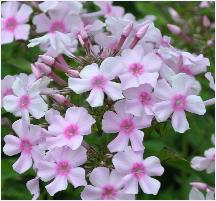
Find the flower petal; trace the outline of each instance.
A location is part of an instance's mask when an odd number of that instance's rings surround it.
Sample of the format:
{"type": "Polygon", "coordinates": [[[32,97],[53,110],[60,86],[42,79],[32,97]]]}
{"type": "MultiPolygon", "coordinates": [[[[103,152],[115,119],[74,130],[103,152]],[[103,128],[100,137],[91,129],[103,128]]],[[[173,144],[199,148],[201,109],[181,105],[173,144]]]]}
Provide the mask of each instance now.
{"type": "Polygon", "coordinates": [[[19,145],[20,143],[20,139],[15,136],[11,135],[6,135],[4,138],[5,143],[6,143],[4,147],[3,146],[3,151],[6,155],[10,156],[15,155],[19,153],[20,153],[20,149],[19,145]]]}
{"type": "Polygon", "coordinates": [[[161,67],[162,63],[162,61],[159,56],[158,56],[154,53],[149,53],[143,57],[142,62],[142,63],[144,67],[145,71],[150,72],[158,72],[161,67]]]}
{"type": "Polygon", "coordinates": [[[163,80],[159,80],[156,85],[154,92],[155,96],[160,99],[163,100],[169,100],[174,94],[174,93],[171,87],[166,80],[162,79],[163,80]]]}
{"type": "Polygon", "coordinates": [[[119,123],[120,119],[118,118],[117,114],[111,111],[106,111],[108,112],[105,112],[103,117],[102,124],[102,128],[105,133],[115,133],[119,131],[119,123]]]}
{"type": "Polygon", "coordinates": [[[85,170],[83,168],[77,167],[79,168],[74,168],[72,169],[72,173],[70,174],[68,178],[71,183],[72,183],[75,188],[77,188],[79,186],[86,186],[87,184],[86,180],[85,179],[85,170]]]}
{"type": "Polygon", "coordinates": [[[122,89],[121,84],[109,81],[106,86],[104,90],[105,92],[108,96],[109,97],[114,101],[121,99],[125,98],[124,97],[122,94],[122,89]]]}
{"type": "Polygon", "coordinates": [[[68,184],[67,182],[67,178],[65,177],[57,176],[51,183],[45,186],[46,189],[48,193],[52,196],[56,193],[58,192],[66,189],[68,184]]]}
{"type": "Polygon", "coordinates": [[[153,87],[155,87],[157,83],[157,80],[159,76],[160,75],[156,72],[157,73],[145,73],[138,77],[139,83],[139,85],[144,84],[149,84],[153,87]]]}
{"type": "Polygon", "coordinates": [[[205,198],[201,191],[200,191],[197,189],[193,187],[189,194],[189,200],[205,200],[205,198]]]}
{"type": "Polygon", "coordinates": [[[16,18],[19,23],[26,23],[29,19],[29,17],[33,11],[31,7],[25,4],[22,4],[19,10],[16,15],[16,18]]]}
{"type": "Polygon", "coordinates": [[[202,99],[201,98],[201,97],[194,95],[189,95],[191,96],[187,96],[186,101],[187,102],[185,110],[189,112],[194,113],[200,115],[204,115],[206,111],[205,105],[202,99]]]}
{"type": "Polygon", "coordinates": [[[14,35],[16,39],[17,40],[21,40],[19,39],[26,40],[27,40],[29,35],[30,29],[30,25],[26,24],[22,24],[18,26],[17,27],[15,30],[14,35]]]}
{"type": "Polygon", "coordinates": [[[189,125],[184,111],[176,111],[173,113],[172,120],[172,125],[175,131],[180,132],[178,133],[183,133],[187,130],[189,129],[189,125]]]}
{"type": "Polygon", "coordinates": [[[138,130],[137,130],[130,136],[130,140],[133,151],[140,151],[144,150],[143,140],[144,136],[144,133],[142,131],[138,130]]]}
{"type": "Polygon", "coordinates": [[[12,95],[7,95],[9,96],[5,96],[3,99],[3,106],[6,111],[11,112],[12,112],[12,113],[17,111],[18,109],[18,98],[16,96],[12,95]]]}
{"type": "Polygon", "coordinates": [[[101,189],[90,185],[89,185],[85,186],[85,187],[81,194],[81,199],[84,200],[100,200],[101,198],[101,189]]]}
{"type": "Polygon", "coordinates": [[[31,168],[32,164],[32,160],[31,155],[26,155],[28,154],[21,153],[20,157],[18,159],[13,165],[13,169],[20,174],[24,173],[26,171],[30,168],[31,168]]]}
{"type": "Polygon", "coordinates": [[[91,90],[90,80],[88,79],[72,78],[70,77],[68,80],[68,87],[74,91],[74,92],[78,94],[91,90]]]}
{"type": "Polygon", "coordinates": [[[90,79],[95,76],[99,74],[100,73],[98,65],[95,63],[93,63],[93,64],[85,66],[82,70],[79,75],[80,75],[81,78],[86,79],[90,79]]]}
{"type": "Polygon", "coordinates": [[[31,104],[29,110],[29,111],[32,115],[34,118],[39,119],[44,116],[47,110],[48,110],[48,106],[45,102],[41,97],[36,98],[32,99],[31,104]]]}
{"type": "Polygon", "coordinates": [[[146,168],[147,174],[150,176],[161,176],[163,174],[164,170],[165,169],[161,166],[160,161],[157,157],[153,156],[149,157],[144,160],[144,165],[146,168]]]}
{"type": "Polygon", "coordinates": [[[37,171],[39,178],[40,176],[41,180],[46,182],[47,181],[51,180],[53,177],[54,179],[54,177],[56,173],[56,169],[55,171],[56,165],[54,163],[46,161],[40,161],[38,164],[38,173],[37,171]]]}
{"type": "Polygon", "coordinates": [[[2,45],[5,44],[13,42],[14,37],[14,33],[12,32],[10,32],[5,30],[1,30],[1,43],[2,45]]]}
{"type": "Polygon", "coordinates": [[[89,96],[86,100],[91,106],[92,107],[98,107],[103,105],[104,99],[104,93],[102,89],[92,89],[89,96]]]}
{"type": "Polygon", "coordinates": [[[125,149],[126,148],[127,148],[129,140],[129,137],[124,134],[119,133],[116,138],[109,143],[108,146],[107,146],[110,152],[115,152],[124,151],[125,149]]]}
{"type": "Polygon", "coordinates": [[[38,15],[35,15],[33,18],[33,24],[36,25],[36,32],[39,33],[48,32],[49,30],[49,29],[51,22],[49,18],[43,13],[42,13],[38,15]]]}
{"type": "Polygon", "coordinates": [[[96,167],[98,168],[94,168],[90,175],[89,179],[92,184],[97,187],[103,187],[103,185],[107,184],[109,181],[109,177],[110,173],[108,168],[104,167],[96,167]],[[103,178],[104,179],[99,179],[99,178],[103,178]]]}
{"type": "Polygon", "coordinates": [[[148,176],[144,176],[143,178],[139,180],[139,183],[141,188],[143,192],[147,194],[151,194],[156,195],[158,192],[160,188],[160,182],[157,180],[148,176]]]}

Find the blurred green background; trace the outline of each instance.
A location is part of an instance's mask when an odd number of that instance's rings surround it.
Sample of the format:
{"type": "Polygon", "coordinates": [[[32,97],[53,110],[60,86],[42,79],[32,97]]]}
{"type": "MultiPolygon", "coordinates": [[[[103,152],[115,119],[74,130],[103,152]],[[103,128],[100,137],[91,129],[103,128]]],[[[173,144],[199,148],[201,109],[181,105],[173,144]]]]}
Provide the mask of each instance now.
{"type": "MultiPolygon", "coordinates": [[[[145,135],[145,157],[152,155],[159,157],[165,169],[164,174],[158,178],[161,182],[161,188],[158,195],[154,196],[141,193],[137,194],[137,199],[143,200],[146,199],[188,199],[188,195],[191,188],[188,182],[197,181],[205,182],[214,187],[214,174],[207,174],[204,172],[197,172],[190,168],[190,161],[193,156],[202,155],[205,150],[213,146],[210,139],[215,130],[214,123],[214,106],[207,107],[207,113],[203,116],[199,116],[191,114],[187,114],[191,129],[183,134],[175,133],[172,128],[170,122],[154,125],[154,128],[144,129],[145,135]]],[[[214,41],[214,25],[215,21],[214,16],[214,3],[208,8],[199,8],[200,2],[170,2],[114,2],[115,5],[123,6],[127,12],[133,13],[137,19],[141,19],[147,15],[152,15],[156,16],[155,25],[161,30],[162,34],[172,37],[172,43],[174,47],[197,54],[201,53],[210,59],[211,66],[208,68],[213,74],[215,69],[214,62],[215,58],[214,45],[208,46],[206,41],[210,39],[214,41]],[[169,15],[168,10],[168,6],[176,9],[185,21],[181,24],[177,24],[191,37],[196,38],[193,43],[189,43],[170,33],[165,24],[176,24],[169,15]],[[205,28],[202,24],[202,16],[208,16],[212,24],[212,28],[205,28]]],[[[37,59],[37,55],[41,53],[38,48],[27,48],[27,42],[20,41],[15,42],[2,46],[1,59],[2,64],[1,73],[2,78],[8,74],[13,75],[23,72],[27,73],[31,73],[30,64],[37,59]]],[[[2,199],[31,199],[31,195],[26,188],[25,183],[34,177],[34,173],[31,169],[25,173],[20,175],[13,171],[12,165],[18,156],[11,157],[5,156],[2,151],[1,174],[1,182],[2,186],[1,191],[2,199]]],[[[70,183],[67,190],[57,193],[54,197],[50,197],[46,192],[44,187],[45,183],[40,183],[41,194],[39,199],[80,199],[80,194],[82,187],[74,189],[70,183]]],[[[204,78],[204,74],[197,76],[202,86],[201,97],[205,100],[214,97],[214,92],[209,88],[208,81],[204,78]]],[[[87,142],[91,143],[98,149],[105,149],[100,145],[108,140],[105,135],[92,135],[87,138],[87,142]]],[[[2,117],[8,117],[12,123],[17,119],[14,116],[2,110],[2,117]]],[[[4,144],[3,137],[10,132],[9,128],[2,126],[2,148],[4,144]]],[[[92,9],[94,8],[89,1],[86,6],[92,9]]]]}

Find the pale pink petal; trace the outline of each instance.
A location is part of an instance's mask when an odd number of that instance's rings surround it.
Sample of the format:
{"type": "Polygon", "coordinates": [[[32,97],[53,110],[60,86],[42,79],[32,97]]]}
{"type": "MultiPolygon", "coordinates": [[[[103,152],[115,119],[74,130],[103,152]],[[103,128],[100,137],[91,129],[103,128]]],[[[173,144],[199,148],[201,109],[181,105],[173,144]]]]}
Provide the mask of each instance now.
{"type": "Polygon", "coordinates": [[[128,99],[137,99],[138,98],[140,93],[142,90],[141,90],[141,86],[145,86],[146,85],[141,85],[140,87],[136,87],[130,88],[126,90],[123,92],[124,96],[128,99]]]}
{"type": "Polygon", "coordinates": [[[1,8],[2,16],[5,18],[12,16],[14,16],[17,12],[19,6],[19,2],[13,1],[7,1],[9,2],[5,2],[1,4],[1,8]]]}
{"type": "Polygon", "coordinates": [[[33,11],[31,7],[25,4],[22,4],[19,10],[16,15],[16,18],[19,23],[26,23],[29,19],[29,17],[33,11]]]}
{"type": "Polygon", "coordinates": [[[163,122],[167,120],[169,118],[173,111],[173,109],[170,101],[164,101],[156,103],[153,107],[153,111],[158,122],[163,122]]]}
{"type": "Polygon", "coordinates": [[[20,119],[16,121],[12,124],[13,131],[14,130],[19,137],[25,137],[29,135],[29,127],[26,121],[25,121],[21,119],[20,119]]]}
{"type": "Polygon", "coordinates": [[[7,31],[5,30],[1,30],[1,44],[5,44],[10,43],[13,41],[14,37],[14,33],[12,32],[7,31]]]}
{"type": "Polygon", "coordinates": [[[73,150],[75,150],[79,147],[80,147],[81,144],[83,139],[83,136],[78,136],[80,135],[76,136],[75,136],[71,138],[67,145],[73,150]]]}
{"type": "Polygon", "coordinates": [[[203,101],[201,98],[201,97],[194,95],[189,95],[191,96],[187,96],[186,100],[187,104],[186,102],[186,107],[185,109],[186,111],[200,115],[204,115],[206,111],[204,102],[203,101]]]}
{"type": "Polygon", "coordinates": [[[85,68],[83,68],[79,75],[80,75],[81,78],[86,79],[90,79],[95,76],[99,74],[100,73],[98,65],[95,63],[93,63],[93,64],[85,66],[85,68]]]}
{"type": "Polygon", "coordinates": [[[205,200],[205,198],[202,192],[197,189],[193,187],[189,194],[189,200],[205,200]]]}
{"type": "Polygon", "coordinates": [[[191,162],[191,167],[196,170],[198,171],[202,171],[206,169],[209,165],[210,164],[210,160],[209,159],[204,157],[201,157],[197,156],[199,157],[194,157],[191,162]]]}
{"type": "Polygon", "coordinates": [[[5,143],[6,143],[4,147],[3,146],[3,151],[6,155],[10,156],[15,155],[19,153],[20,153],[20,149],[19,145],[20,143],[20,139],[15,136],[11,135],[6,135],[4,138],[5,143]]]}
{"type": "Polygon", "coordinates": [[[105,92],[108,96],[109,97],[114,101],[121,99],[125,98],[124,97],[122,94],[122,89],[121,84],[109,81],[106,86],[104,90],[105,92]]]}
{"type": "Polygon", "coordinates": [[[136,124],[136,128],[139,129],[141,129],[146,128],[151,126],[151,124],[153,117],[152,115],[146,115],[144,114],[139,117],[134,117],[134,120],[136,124]]]}
{"type": "Polygon", "coordinates": [[[140,76],[138,77],[139,83],[139,85],[144,84],[149,84],[153,87],[155,87],[157,83],[157,78],[158,80],[159,75],[156,71],[156,73],[146,73],[148,72],[144,73],[140,76]]]}
{"type": "Polygon", "coordinates": [[[160,99],[165,100],[169,100],[174,94],[174,93],[171,87],[166,80],[163,79],[158,81],[154,91],[155,96],[160,99]]]}
{"type": "Polygon", "coordinates": [[[49,124],[56,123],[56,121],[55,116],[57,116],[55,115],[60,116],[60,112],[56,110],[55,110],[52,108],[50,109],[46,112],[45,117],[46,120],[49,124]]]}
{"type": "Polygon", "coordinates": [[[56,165],[54,163],[46,161],[40,161],[38,164],[38,175],[41,179],[41,180],[45,181],[49,181],[50,179],[51,181],[52,177],[53,179],[56,173],[56,165]]]}
{"type": "Polygon", "coordinates": [[[70,157],[70,159],[72,163],[73,167],[77,167],[82,165],[86,162],[87,158],[87,150],[83,147],[82,146],[72,152],[70,152],[70,155],[69,154],[68,158],[70,157]]]}
{"type": "Polygon", "coordinates": [[[125,73],[120,75],[119,76],[119,77],[121,81],[122,85],[122,89],[124,90],[134,87],[138,87],[140,84],[137,78],[133,76],[129,73],[125,73]]]}
{"type": "Polygon", "coordinates": [[[87,185],[81,193],[81,199],[84,200],[100,200],[101,198],[101,189],[90,185],[87,185]]]}
{"type": "Polygon", "coordinates": [[[30,123],[29,111],[26,109],[22,109],[21,111],[21,115],[23,119],[29,123],[30,123]]]}
{"type": "Polygon", "coordinates": [[[159,71],[160,68],[162,64],[162,61],[159,56],[158,56],[154,53],[150,53],[146,55],[143,58],[141,63],[143,64],[144,68],[147,72],[155,72],[159,71]]]}
{"type": "Polygon", "coordinates": [[[39,33],[48,32],[50,27],[51,22],[49,18],[43,13],[40,14],[35,16],[34,16],[33,20],[33,24],[36,25],[36,32],[39,33]]]}
{"type": "Polygon", "coordinates": [[[17,40],[21,40],[19,39],[26,40],[27,40],[29,35],[30,29],[30,25],[26,24],[22,24],[18,26],[16,27],[18,28],[16,28],[14,33],[16,41],[17,40]]]}
{"type": "Polygon", "coordinates": [[[36,98],[32,99],[31,104],[29,110],[30,113],[34,118],[39,119],[44,116],[47,110],[48,110],[48,106],[45,102],[41,97],[36,98]]]}
{"type": "Polygon", "coordinates": [[[128,115],[125,113],[126,108],[125,105],[125,98],[124,100],[120,100],[114,104],[114,108],[118,116],[122,117],[120,118],[124,118],[128,115]]]}
{"type": "Polygon", "coordinates": [[[77,188],[79,186],[86,186],[87,184],[87,183],[85,179],[85,170],[83,168],[77,167],[79,168],[74,168],[72,169],[72,173],[69,175],[68,180],[72,183],[75,188],[77,188]]]}
{"type": "Polygon", "coordinates": [[[157,157],[153,156],[149,157],[144,160],[144,165],[146,168],[147,174],[150,176],[161,176],[163,174],[164,170],[165,169],[161,166],[160,161],[157,157]]]}
{"type": "Polygon", "coordinates": [[[143,131],[137,130],[130,135],[130,140],[133,151],[140,151],[144,150],[143,140],[144,136],[144,133],[142,132],[143,131]]]}
{"type": "Polygon", "coordinates": [[[127,175],[124,179],[126,182],[124,183],[124,187],[123,191],[127,194],[137,194],[138,192],[138,180],[130,174],[131,175],[127,175]],[[125,178],[128,177],[127,179],[125,178]]]}
{"type": "Polygon", "coordinates": [[[191,88],[195,82],[195,79],[191,76],[188,75],[184,73],[180,73],[176,75],[172,78],[172,86],[173,90],[177,93],[181,93],[186,94],[191,88]]]}
{"type": "Polygon", "coordinates": [[[122,179],[123,179],[123,175],[118,172],[114,169],[113,169],[110,174],[109,180],[109,184],[113,185],[114,186],[119,189],[123,186],[122,179]]]}
{"type": "Polygon", "coordinates": [[[175,111],[172,116],[172,125],[175,131],[180,132],[178,133],[183,133],[187,130],[189,129],[189,125],[184,111],[175,111]]]}
{"type": "Polygon", "coordinates": [[[132,114],[136,116],[141,116],[141,114],[142,114],[144,110],[143,111],[143,107],[137,99],[133,99],[135,100],[126,100],[125,105],[125,106],[127,109],[127,111],[126,112],[130,114],[132,114]]]}
{"type": "Polygon", "coordinates": [[[107,58],[101,63],[100,70],[101,73],[110,80],[112,80],[120,73],[121,73],[123,67],[119,60],[120,59],[118,59],[114,57],[109,57],[107,58]]]}
{"type": "Polygon", "coordinates": [[[48,132],[49,130],[50,134],[54,135],[58,136],[56,135],[62,134],[64,130],[67,125],[67,121],[66,123],[63,117],[59,115],[55,115],[53,118],[53,120],[56,122],[53,122],[48,128],[48,132]]]}
{"type": "Polygon", "coordinates": [[[89,96],[86,100],[91,106],[92,107],[98,107],[103,105],[104,99],[104,93],[102,89],[92,89],[89,96]]]}
{"type": "Polygon", "coordinates": [[[110,142],[107,146],[110,152],[115,152],[124,151],[127,146],[128,146],[129,138],[127,135],[120,133],[119,133],[115,139],[110,142]]]}
{"type": "Polygon", "coordinates": [[[27,188],[33,196],[32,200],[36,200],[39,196],[40,189],[39,186],[39,179],[40,178],[36,177],[33,179],[29,180],[26,184],[27,188]]]}
{"type": "Polygon", "coordinates": [[[119,131],[119,122],[120,120],[116,114],[116,113],[110,111],[106,111],[108,112],[105,112],[103,117],[102,124],[102,128],[104,132],[109,133],[115,133],[119,131]]]}
{"type": "Polygon", "coordinates": [[[89,79],[72,78],[71,79],[71,76],[68,80],[68,87],[78,94],[91,90],[91,84],[89,79]]]}
{"type": "Polygon", "coordinates": [[[56,193],[58,192],[66,189],[68,184],[67,182],[67,178],[66,177],[58,176],[51,182],[51,183],[45,186],[46,189],[48,193],[52,196],[56,193]]]}
{"type": "Polygon", "coordinates": [[[97,187],[101,187],[108,183],[109,181],[109,177],[110,173],[108,168],[104,167],[98,167],[94,169],[93,170],[90,175],[89,179],[92,184],[97,187]],[[100,178],[102,179],[99,179],[100,178]]]}
{"type": "Polygon", "coordinates": [[[28,154],[21,153],[20,157],[18,159],[13,165],[13,169],[20,174],[24,173],[26,171],[31,168],[32,164],[32,160],[31,155],[26,155],[28,154]]]}
{"type": "Polygon", "coordinates": [[[64,137],[60,135],[56,137],[47,137],[46,140],[46,145],[48,149],[51,149],[57,147],[62,147],[67,144],[66,139],[64,139],[64,137]]]}
{"type": "Polygon", "coordinates": [[[12,88],[15,95],[19,96],[26,95],[27,90],[26,89],[27,83],[24,81],[28,81],[21,78],[22,77],[17,77],[13,84],[12,88]]]}
{"type": "Polygon", "coordinates": [[[147,176],[145,176],[141,179],[139,181],[140,186],[143,192],[147,194],[151,194],[156,195],[158,192],[160,188],[160,182],[157,180],[146,175],[147,176]]]}
{"type": "Polygon", "coordinates": [[[215,192],[213,191],[208,191],[206,195],[206,200],[215,200],[215,192]]]}
{"type": "Polygon", "coordinates": [[[11,112],[12,112],[12,113],[17,111],[18,109],[18,97],[17,97],[13,95],[7,95],[9,96],[5,96],[3,99],[3,106],[6,111],[11,112]]]}
{"type": "Polygon", "coordinates": [[[135,200],[135,195],[131,194],[121,193],[119,192],[116,197],[117,200],[135,200]]]}

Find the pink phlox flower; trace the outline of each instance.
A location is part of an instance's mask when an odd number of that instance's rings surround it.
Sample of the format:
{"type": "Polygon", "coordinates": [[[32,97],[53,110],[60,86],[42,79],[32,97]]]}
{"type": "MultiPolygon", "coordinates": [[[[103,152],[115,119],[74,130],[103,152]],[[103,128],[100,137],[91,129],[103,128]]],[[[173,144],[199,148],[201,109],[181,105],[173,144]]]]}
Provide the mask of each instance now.
{"type": "Polygon", "coordinates": [[[154,91],[156,97],[162,101],[156,103],[153,107],[153,111],[158,122],[162,122],[166,121],[172,114],[172,125],[175,131],[182,133],[189,129],[189,125],[185,115],[185,111],[186,111],[200,115],[204,115],[206,111],[204,103],[201,97],[193,94],[191,88],[194,84],[195,80],[194,78],[184,73],[180,73],[173,77],[171,85],[164,79],[158,81],[154,91]]]}
{"type": "MultiPolygon", "coordinates": [[[[196,170],[199,171],[207,170],[206,171],[207,173],[211,173],[215,171],[215,147],[214,147],[207,149],[204,153],[204,157],[199,156],[195,156],[197,157],[192,158],[191,163],[191,167],[196,170]]],[[[215,139],[213,134],[212,137],[212,142],[215,146],[215,139]]]]}
{"type": "Polygon", "coordinates": [[[17,77],[12,86],[13,94],[11,95],[5,96],[3,99],[3,106],[5,110],[12,113],[16,116],[20,116],[24,118],[26,121],[30,121],[29,116],[29,112],[34,118],[39,119],[44,116],[46,111],[48,110],[48,106],[40,95],[40,91],[41,92],[43,87],[47,85],[50,82],[45,81],[46,84],[44,85],[43,79],[47,79],[46,78],[42,78],[36,81],[35,82],[35,77],[32,75],[28,76],[24,74],[22,74],[17,77]]]}
{"type": "Polygon", "coordinates": [[[13,169],[20,174],[26,172],[32,165],[32,160],[37,162],[38,156],[42,154],[40,150],[38,145],[41,143],[41,129],[40,127],[35,125],[29,124],[25,121],[21,119],[16,121],[15,121],[12,126],[13,129],[17,136],[11,135],[6,135],[4,138],[5,144],[3,148],[3,152],[7,155],[12,156],[21,153],[20,157],[18,159],[13,165],[13,169]]]}
{"type": "Polygon", "coordinates": [[[137,87],[143,84],[149,84],[153,87],[155,87],[159,75],[159,71],[162,64],[162,62],[159,56],[154,53],[149,53],[145,55],[144,54],[144,50],[139,45],[132,50],[130,49],[124,49],[122,53],[120,59],[123,65],[122,71],[119,76],[120,79],[122,84],[123,90],[125,90],[132,87],[137,87]]]}
{"type": "Polygon", "coordinates": [[[104,1],[94,1],[94,5],[95,4],[100,8],[101,12],[101,14],[105,16],[105,17],[109,17],[107,16],[112,17],[110,16],[115,17],[122,17],[124,14],[124,8],[120,6],[114,6],[113,7],[112,2],[104,1]]]}
{"type": "Polygon", "coordinates": [[[125,100],[123,100],[116,102],[114,106],[116,112],[109,111],[105,112],[102,122],[102,128],[105,133],[118,133],[117,137],[112,141],[108,144],[108,149],[112,152],[124,151],[127,147],[130,139],[131,145],[133,150],[136,151],[144,150],[143,141],[144,136],[144,132],[139,129],[141,129],[152,126],[151,125],[151,123],[153,116],[147,115],[143,115],[139,117],[136,117],[132,115],[127,113],[126,110],[125,100]]]}
{"type": "Polygon", "coordinates": [[[53,159],[51,160],[45,160],[40,162],[38,166],[38,175],[41,179],[41,180],[46,182],[51,180],[54,179],[52,182],[45,186],[48,193],[52,196],[57,192],[60,191],[65,190],[67,187],[69,182],[76,188],[79,186],[83,186],[87,185],[87,183],[85,179],[85,172],[84,168],[78,167],[85,163],[87,159],[87,153],[86,155],[87,150],[83,147],[81,146],[76,150],[72,150],[68,147],[55,148],[51,150],[47,153],[53,159]]]}
{"type": "Polygon", "coordinates": [[[137,87],[130,88],[124,91],[123,93],[126,99],[126,103],[125,101],[126,107],[126,113],[132,114],[136,116],[140,116],[143,114],[150,115],[154,115],[152,108],[155,102],[156,102],[156,98],[154,97],[153,90],[152,86],[148,84],[144,84],[137,87]]]}
{"type": "Polygon", "coordinates": [[[50,125],[48,127],[48,135],[46,139],[46,145],[48,149],[53,149],[51,148],[58,147],[67,146],[74,150],[78,148],[81,144],[84,136],[90,134],[91,132],[91,127],[95,122],[95,121],[85,108],[81,107],[69,107],[65,113],[65,117],[62,117],[58,111],[51,109],[46,113],[45,117],[47,121],[50,125]]]}
{"type": "Polygon", "coordinates": [[[1,20],[2,24],[1,25],[1,44],[11,43],[14,39],[17,40],[27,40],[29,35],[30,29],[30,25],[28,24],[27,23],[32,12],[33,12],[31,7],[25,4],[21,4],[18,2],[13,1],[9,1],[1,4],[1,11],[2,15],[1,20]]]}
{"type": "Polygon", "coordinates": [[[92,185],[86,185],[84,189],[81,194],[81,198],[84,200],[133,200],[135,199],[135,195],[129,194],[124,193],[122,188],[121,179],[122,181],[122,177],[116,170],[112,170],[111,173],[108,168],[104,167],[96,167],[91,173],[89,179],[92,185]]]}
{"type": "Polygon", "coordinates": [[[121,69],[122,69],[121,64],[118,59],[117,59],[113,57],[107,57],[101,64],[99,69],[98,64],[94,63],[85,67],[84,68],[80,73],[80,78],[69,78],[68,81],[69,88],[71,89],[78,94],[88,91],[91,91],[89,97],[87,98],[87,102],[93,107],[95,107],[102,106],[104,101],[104,93],[114,101],[124,98],[122,94],[122,88],[120,83],[117,83],[110,80],[112,80],[116,77],[121,69]]]}
{"type": "Polygon", "coordinates": [[[151,194],[155,195],[158,193],[160,186],[160,182],[152,177],[153,176],[160,176],[164,173],[164,168],[161,166],[160,161],[157,157],[153,156],[151,156],[145,159],[143,159],[143,151],[137,152],[131,151],[133,150],[129,148],[123,152],[119,152],[115,155],[114,156],[112,160],[114,166],[117,172],[119,173],[123,176],[124,192],[130,194],[137,194],[138,192],[138,184],[139,184],[143,192],[147,194],[151,194]]]}

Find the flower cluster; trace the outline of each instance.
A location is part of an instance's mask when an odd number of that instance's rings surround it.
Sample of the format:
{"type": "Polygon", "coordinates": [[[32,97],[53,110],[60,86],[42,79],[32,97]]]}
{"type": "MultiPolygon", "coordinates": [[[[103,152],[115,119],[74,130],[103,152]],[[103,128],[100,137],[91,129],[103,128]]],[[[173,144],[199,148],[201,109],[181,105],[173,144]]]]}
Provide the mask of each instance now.
{"type": "MultiPolygon", "coordinates": [[[[138,22],[133,15],[125,12],[122,7],[115,6],[110,2],[94,2],[99,11],[89,12],[84,8],[84,2],[67,1],[32,3],[32,8],[24,3],[12,2],[6,2],[2,3],[3,26],[2,31],[2,45],[19,39],[27,40],[29,35],[30,27],[27,23],[32,12],[36,9],[37,13],[32,19],[35,29],[32,28],[37,36],[29,40],[28,48],[38,46],[43,53],[31,66],[32,70],[32,75],[21,74],[13,76],[6,76],[2,81],[2,108],[20,118],[12,124],[12,133],[5,136],[4,154],[11,156],[20,154],[19,158],[13,165],[13,170],[21,174],[32,168],[37,176],[26,184],[34,199],[40,196],[39,181],[48,182],[46,189],[51,196],[58,192],[66,189],[69,182],[75,187],[84,186],[81,196],[82,199],[135,199],[139,185],[143,193],[156,195],[160,188],[160,182],[153,177],[162,175],[164,171],[159,159],[155,156],[143,157],[145,147],[144,134],[145,129],[161,122],[170,121],[175,132],[182,133],[186,132],[190,127],[186,117],[187,112],[203,116],[206,112],[206,106],[214,104],[214,99],[205,101],[200,97],[201,85],[196,78],[197,74],[206,73],[210,64],[208,58],[180,50],[172,46],[170,38],[162,35],[159,29],[154,26],[153,18],[148,17],[138,22]],[[112,159],[87,171],[84,164],[92,159],[91,150],[97,151],[86,139],[86,135],[94,135],[96,130],[102,135],[118,134],[108,144],[104,144],[108,149],[108,154],[112,159]],[[81,94],[87,100],[79,104],[74,104],[71,100],[81,94]],[[66,63],[73,59],[74,67],[66,63]],[[80,49],[84,52],[82,56],[77,54],[80,49]]],[[[197,157],[192,160],[192,167],[197,170],[213,171],[214,153],[213,148],[205,152],[205,158],[197,157]]],[[[210,74],[205,75],[211,82],[210,87],[214,88],[210,74]]]]}

